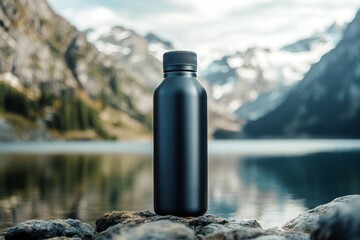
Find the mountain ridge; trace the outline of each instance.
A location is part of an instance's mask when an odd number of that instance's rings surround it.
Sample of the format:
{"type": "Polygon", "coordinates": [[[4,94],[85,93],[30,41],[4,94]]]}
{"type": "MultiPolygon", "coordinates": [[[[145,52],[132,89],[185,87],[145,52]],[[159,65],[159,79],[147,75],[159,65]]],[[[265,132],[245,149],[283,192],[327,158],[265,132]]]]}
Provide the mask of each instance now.
{"type": "Polygon", "coordinates": [[[304,137],[335,137],[356,138],[360,137],[360,41],[360,10],[351,23],[349,23],[344,33],[343,38],[333,50],[323,56],[319,62],[313,65],[310,70],[296,88],[293,89],[281,105],[260,119],[250,122],[245,126],[244,131],[248,136],[259,137],[263,136],[304,137]]]}
{"type": "Polygon", "coordinates": [[[49,128],[54,130],[58,136],[67,131],[78,131],[93,130],[96,138],[113,137],[117,138],[134,136],[147,132],[151,125],[149,100],[151,96],[150,91],[142,86],[138,79],[116,64],[87,41],[85,35],[60,16],[53,11],[46,1],[40,0],[29,1],[25,0],[3,0],[0,4],[0,70],[2,86],[2,92],[0,108],[4,111],[1,117],[6,119],[6,113],[10,112],[19,114],[31,122],[38,121],[45,121],[49,128]],[[25,112],[20,112],[10,106],[19,102],[24,100],[29,111],[25,112]],[[20,89],[26,89],[27,95],[20,89]],[[78,116],[78,120],[71,117],[78,116]],[[143,100],[138,100],[141,95],[143,100]],[[114,110],[118,113],[113,114],[114,110]]]}
{"type": "Polygon", "coordinates": [[[237,51],[229,54],[225,54],[223,57],[212,62],[202,73],[209,82],[212,92],[214,100],[225,107],[229,113],[233,113],[237,111],[241,111],[240,108],[247,103],[255,101],[262,93],[266,94],[271,91],[297,84],[297,81],[302,79],[303,75],[307,72],[311,65],[319,60],[322,55],[332,49],[341,37],[344,27],[335,23],[330,25],[323,30],[314,33],[308,37],[302,38],[279,49],[273,49],[261,47],[253,47],[243,51],[237,51]]]}

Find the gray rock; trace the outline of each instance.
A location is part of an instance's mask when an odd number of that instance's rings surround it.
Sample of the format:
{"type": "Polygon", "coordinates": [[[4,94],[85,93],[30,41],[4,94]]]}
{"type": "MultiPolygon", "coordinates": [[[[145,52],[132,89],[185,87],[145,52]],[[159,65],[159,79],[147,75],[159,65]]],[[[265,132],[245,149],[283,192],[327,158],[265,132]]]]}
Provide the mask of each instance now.
{"type": "Polygon", "coordinates": [[[204,237],[204,240],[219,240],[217,239],[226,240],[251,239],[262,240],[310,240],[310,235],[305,233],[297,232],[285,232],[278,229],[271,229],[265,230],[257,228],[242,227],[235,230],[220,232],[208,235],[204,237]]]}
{"type": "Polygon", "coordinates": [[[323,216],[333,213],[341,207],[352,202],[360,199],[360,195],[350,195],[346,196],[337,198],[331,202],[317,207],[313,209],[307,211],[301,214],[284,225],[282,229],[289,231],[298,231],[307,233],[311,233],[316,228],[318,220],[323,216]]]}
{"type": "Polygon", "coordinates": [[[72,238],[74,237],[55,237],[51,238],[44,239],[46,240],[83,240],[80,238],[76,237],[72,238]]]}
{"type": "Polygon", "coordinates": [[[30,220],[20,223],[13,227],[7,230],[4,236],[5,240],[28,239],[47,239],[51,238],[60,239],[92,239],[95,234],[95,230],[90,225],[86,223],[82,223],[81,221],[72,219],[58,219],[49,221],[39,220],[30,220]],[[60,238],[65,237],[67,238],[60,238]]]}
{"type": "Polygon", "coordinates": [[[21,140],[16,134],[14,130],[10,124],[4,119],[0,117],[0,142],[17,141],[21,140]]]}
{"type": "Polygon", "coordinates": [[[124,227],[124,225],[120,223],[108,228],[108,229],[99,234],[95,239],[98,240],[113,239],[130,240],[153,239],[165,240],[170,239],[175,239],[192,240],[196,238],[194,231],[184,225],[179,223],[175,223],[168,220],[159,220],[161,221],[150,222],[139,225],[135,227],[124,227]]]}
{"type": "Polygon", "coordinates": [[[225,223],[211,223],[205,226],[201,226],[201,224],[197,227],[196,232],[197,234],[202,235],[207,235],[212,233],[228,231],[230,230],[237,229],[241,226],[242,227],[253,228],[257,228],[261,229],[261,228],[260,224],[255,220],[250,220],[230,220],[229,222],[225,223]]]}
{"type": "Polygon", "coordinates": [[[321,218],[311,236],[313,240],[334,240],[338,239],[349,240],[356,240],[360,239],[360,199],[350,204],[343,206],[332,214],[330,214],[321,218]]]}
{"type": "Polygon", "coordinates": [[[207,235],[215,232],[222,231],[227,231],[240,228],[239,227],[257,228],[261,229],[260,224],[255,220],[231,220],[222,218],[212,215],[208,214],[203,216],[190,218],[185,218],[173,216],[159,216],[155,214],[148,211],[133,212],[129,211],[121,211],[119,212],[115,211],[106,214],[102,217],[96,221],[96,229],[99,233],[114,225],[121,223],[122,224],[117,227],[122,229],[130,227],[134,227],[144,223],[160,221],[161,220],[168,220],[175,223],[179,223],[183,224],[194,231],[198,235],[207,235]]]}

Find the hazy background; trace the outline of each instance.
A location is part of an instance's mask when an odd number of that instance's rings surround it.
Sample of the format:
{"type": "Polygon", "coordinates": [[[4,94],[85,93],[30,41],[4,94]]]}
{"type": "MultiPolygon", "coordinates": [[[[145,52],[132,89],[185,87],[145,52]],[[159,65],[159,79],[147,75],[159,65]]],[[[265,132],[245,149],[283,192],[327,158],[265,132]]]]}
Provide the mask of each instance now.
{"type": "Polygon", "coordinates": [[[327,26],[335,22],[343,24],[352,20],[360,4],[358,1],[352,0],[339,1],[331,0],[302,1],[298,0],[283,1],[279,0],[265,0],[245,1],[227,0],[219,2],[210,2],[205,0],[195,1],[166,0],[144,1],[139,0],[129,1],[92,1],[50,0],[49,2],[54,8],[58,12],[81,30],[85,30],[89,28],[119,25],[131,28],[140,33],[155,32],[174,43],[180,48],[193,49],[200,52],[203,48],[209,50],[219,48],[224,49],[228,48],[243,49],[253,46],[280,47],[285,44],[307,36],[317,31],[321,31],[327,26]]]}
{"type": "Polygon", "coordinates": [[[162,0],[146,1],[71,1],[49,0],[49,5],[39,0],[32,5],[26,0],[18,2],[23,8],[15,4],[13,8],[18,11],[11,13],[12,5],[3,4],[2,10],[1,51],[0,77],[3,89],[0,117],[0,136],[3,141],[55,139],[151,139],[152,125],[152,92],[162,79],[162,54],[167,50],[182,49],[197,51],[199,58],[199,80],[207,90],[209,98],[209,138],[359,138],[360,132],[357,123],[360,117],[359,56],[349,54],[357,52],[359,36],[359,17],[355,18],[360,2],[353,0],[340,1],[260,0],[245,2],[227,0],[219,2],[162,0]],[[51,7],[59,16],[55,17],[51,7]]]}

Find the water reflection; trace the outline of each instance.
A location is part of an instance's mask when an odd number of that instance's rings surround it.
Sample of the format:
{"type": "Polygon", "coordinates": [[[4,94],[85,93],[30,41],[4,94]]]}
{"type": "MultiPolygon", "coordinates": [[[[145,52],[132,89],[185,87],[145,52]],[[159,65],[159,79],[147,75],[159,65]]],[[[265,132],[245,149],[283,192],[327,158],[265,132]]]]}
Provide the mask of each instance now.
{"type": "Polygon", "coordinates": [[[301,200],[293,199],[289,194],[274,183],[273,179],[269,179],[257,176],[254,172],[254,168],[249,168],[247,164],[248,158],[244,157],[223,157],[215,158],[210,161],[210,207],[209,212],[226,217],[247,218],[258,219],[262,226],[266,228],[280,226],[290,219],[296,216],[305,209],[301,200]],[[264,180],[268,184],[273,186],[270,188],[262,188],[264,180]],[[246,181],[250,178],[252,181],[246,181]]]}
{"type": "MultiPolygon", "coordinates": [[[[112,210],[152,210],[152,164],[150,155],[54,155],[50,156],[40,155],[23,156],[19,155],[0,155],[0,230],[17,222],[33,218],[78,218],[94,225],[95,220],[105,212],[112,210]]],[[[249,218],[257,218],[264,227],[279,226],[306,209],[329,201],[338,196],[349,194],[359,193],[360,187],[360,152],[323,153],[294,157],[257,157],[235,156],[211,156],[209,163],[209,213],[217,214],[226,217],[249,218]]]]}
{"type": "Polygon", "coordinates": [[[67,217],[83,219],[92,223],[105,212],[113,209],[130,210],[151,209],[152,199],[152,182],[151,163],[148,156],[89,156],[83,155],[71,156],[18,156],[1,156],[0,167],[0,223],[2,228],[18,222],[33,218],[47,219],[48,218],[67,217]]]}
{"type": "Polygon", "coordinates": [[[295,199],[302,199],[306,208],[312,208],[320,204],[326,203],[339,196],[359,193],[360,189],[360,152],[335,152],[333,153],[318,153],[305,156],[287,157],[263,157],[259,158],[253,157],[244,159],[243,166],[239,166],[238,171],[241,176],[241,179],[246,185],[255,184],[257,189],[262,192],[269,191],[275,192],[279,195],[290,194],[295,199]]]}

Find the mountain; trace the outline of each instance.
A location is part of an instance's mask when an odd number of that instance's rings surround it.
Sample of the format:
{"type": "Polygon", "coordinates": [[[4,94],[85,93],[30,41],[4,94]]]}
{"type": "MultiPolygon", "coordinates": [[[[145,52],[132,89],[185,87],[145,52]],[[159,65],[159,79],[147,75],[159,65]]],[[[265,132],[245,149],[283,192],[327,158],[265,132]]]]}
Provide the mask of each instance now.
{"type": "Polygon", "coordinates": [[[304,52],[311,51],[324,45],[329,44],[331,49],[333,46],[334,42],[335,44],[341,40],[345,26],[346,25],[341,25],[335,22],[329,26],[324,29],[324,31],[320,31],[316,32],[311,36],[306,38],[301,39],[293,43],[286,45],[281,48],[281,50],[291,52],[304,52]]]}
{"type": "Polygon", "coordinates": [[[130,138],[141,135],[148,135],[151,127],[151,91],[143,85],[142,81],[125,67],[98,50],[93,44],[88,42],[85,35],[52,10],[45,0],[1,0],[0,5],[0,118],[12,127],[14,132],[18,132],[22,139],[30,139],[24,126],[39,128],[45,123],[55,138],[79,138],[130,138]]]}
{"type": "Polygon", "coordinates": [[[148,49],[150,53],[154,56],[160,61],[162,61],[162,57],[163,53],[170,50],[174,50],[175,48],[172,42],[171,42],[160,37],[154,33],[150,32],[151,33],[146,34],[145,38],[148,42],[148,49]]]}
{"type": "Polygon", "coordinates": [[[240,119],[252,120],[256,120],[277,107],[285,98],[293,86],[282,86],[272,91],[263,93],[254,101],[248,102],[243,105],[234,112],[235,116],[240,119]]]}
{"type": "Polygon", "coordinates": [[[256,101],[259,97],[260,101],[264,103],[263,110],[259,110],[260,104],[252,104],[257,106],[255,112],[261,111],[265,113],[273,108],[273,102],[268,106],[262,99],[266,98],[265,96],[260,98],[262,94],[268,95],[272,91],[277,91],[277,94],[287,93],[277,89],[285,89],[296,84],[309,69],[311,65],[319,60],[321,56],[333,48],[342,36],[343,26],[334,23],[322,31],[278,49],[272,49],[257,47],[250,48],[245,51],[239,51],[224,55],[223,57],[212,62],[202,73],[210,84],[213,99],[227,110],[228,113],[233,113],[243,119],[251,119],[251,116],[235,113],[242,112],[249,112],[253,117],[252,111],[247,103],[256,101]],[[240,109],[246,104],[246,109],[240,109]]]}
{"type": "Polygon", "coordinates": [[[269,113],[255,121],[249,122],[244,128],[245,134],[252,137],[265,136],[292,137],[331,137],[360,138],[360,24],[360,10],[354,19],[348,26],[345,31],[342,39],[335,48],[321,58],[319,62],[313,65],[302,81],[290,92],[281,105],[269,113]]]}
{"type": "Polygon", "coordinates": [[[114,26],[114,27],[94,29],[90,29],[86,31],[87,38],[96,46],[98,50],[110,56],[125,69],[141,81],[141,84],[153,90],[162,79],[162,54],[166,51],[173,50],[173,46],[171,42],[164,40],[153,33],[149,33],[144,37],[132,30],[121,26],[114,26]]]}
{"type": "MultiPolygon", "coordinates": [[[[113,26],[113,27],[94,29],[89,29],[85,31],[88,39],[96,46],[98,50],[108,55],[116,62],[133,75],[136,79],[140,79],[142,84],[152,91],[163,80],[162,60],[162,56],[164,52],[175,49],[172,43],[153,33],[149,33],[143,36],[132,30],[121,26],[113,26]]],[[[213,132],[220,128],[233,131],[239,131],[239,123],[235,118],[225,111],[210,97],[208,98],[209,118],[209,133],[211,136],[213,132]]],[[[209,96],[211,96],[211,89],[207,81],[200,76],[199,81],[203,84],[207,91],[209,96]]]]}

